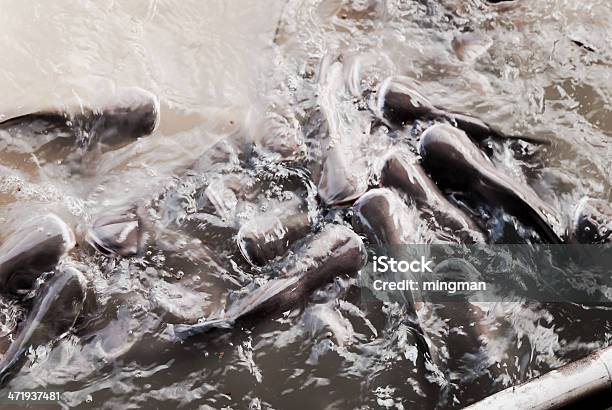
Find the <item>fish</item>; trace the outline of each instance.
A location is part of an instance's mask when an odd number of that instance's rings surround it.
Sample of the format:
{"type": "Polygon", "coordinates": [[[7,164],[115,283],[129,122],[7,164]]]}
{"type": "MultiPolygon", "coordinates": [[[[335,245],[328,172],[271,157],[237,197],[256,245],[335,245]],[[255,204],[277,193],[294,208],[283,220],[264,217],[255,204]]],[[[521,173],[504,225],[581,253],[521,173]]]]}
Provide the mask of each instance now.
{"type": "Polygon", "coordinates": [[[340,225],[328,225],[319,232],[310,236],[294,246],[293,252],[273,265],[271,271],[276,273],[275,277],[260,287],[251,291],[243,298],[233,303],[223,312],[194,325],[173,325],[174,335],[180,340],[215,329],[230,329],[238,323],[250,323],[297,307],[304,303],[314,291],[341,275],[354,275],[365,265],[366,251],[361,238],[348,227],[340,225]]]}
{"type": "Polygon", "coordinates": [[[440,121],[447,122],[466,132],[468,136],[478,142],[482,142],[488,138],[507,139],[505,138],[519,139],[533,143],[541,144],[547,142],[539,138],[530,136],[516,136],[507,134],[478,118],[464,113],[454,112],[435,105],[428,99],[417,91],[412,80],[404,76],[392,76],[385,79],[377,90],[375,106],[376,115],[390,125],[403,127],[416,121],[440,121]]]}
{"type": "Polygon", "coordinates": [[[406,196],[409,200],[413,201],[422,212],[432,215],[443,230],[451,230],[453,234],[459,236],[463,243],[482,243],[486,241],[484,233],[468,214],[452,204],[429,177],[414,155],[406,151],[392,153],[387,157],[381,170],[380,181],[382,186],[393,188],[406,196]]]}
{"type": "Polygon", "coordinates": [[[248,222],[239,229],[237,236],[237,243],[242,255],[248,263],[254,266],[262,266],[282,255],[283,256],[296,241],[306,236],[312,228],[312,221],[308,214],[304,212],[285,216],[267,215],[248,222]]]}
{"type": "Polygon", "coordinates": [[[558,226],[559,218],[554,210],[547,204],[529,187],[520,185],[496,167],[469,138],[465,132],[448,124],[435,124],[424,131],[419,142],[418,151],[422,159],[423,166],[437,184],[456,190],[474,193],[481,197],[486,203],[502,207],[505,211],[513,214],[529,226],[533,227],[543,240],[549,243],[558,244],[563,242],[552,226],[558,226]]]}
{"type": "Polygon", "coordinates": [[[108,145],[115,145],[141,137],[152,134],[160,123],[160,102],[157,96],[139,87],[127,87],[118,89],[112,96],[111,101],[84,107],[80,101],[62,107],[45,109],[13,117],[0,122],[0,130],[6,131],[13,135],[55,134],[65,137],[75,137],[82,145],[91,145],[100,143],[108,145]]]}
{"type": "MultiPolygon", "coordinates": [[[[364,235],[375,248],[377,256],[383,254],[392,256],[399,260],[410,260],[412,251],[421,251],[422,247],[413,247],[405,245],[415,245],[423,243],[418,224],[418,220],[414,219],[414,214],[398,195],[389,189],[385,188],[377,188],[369,191],[357,200],[353,206],[352,224],[355,231],[364,235]]],[[[407,303],[414,308],[416,299],[413,291],[407,291],[402,297],[402,301],[407,303]]],[[[402,272],[389,273],[399,280],[407,279],[402,272]]]]}
{"type": "Polygon", "coordinates": [[[4,294],[20,295],[29,292],[33,287],[35,282],[42,273],[52,271],[60,261],[75,245],[75,237],[71,228],[60,218],[54,214],[49,214],[33,217],[21,225],[0,244],[0,292],[4,294]]]}
{"type": "Polygon", "coordinates": [[[418,233],[418,227],[414,226],[410,210],[398,195],[386,188],[377,188],[369,191],[358,199],[353,206],[352,225],[356,232],[362,233],[374,244],[380,246],[388,246],[420,243],[420,237],[418,233]]]}
{"type": "Polygon", "coordinates": [[[386,121],[391,124],[395,125],[404,126],[417,120],[432,120],[444,116],[444,111],[434,106],[426,97],[419,93],[413,85],[413,81],[407,77],[401,76],[389,76],[380,85],[376,94],[376,113],[379,118],[386,121]]]}
{"type": "MultiPolygon", "coordinates": [[[[395,192],[387,188],[377,188],[369,191],[356,201],[353,207],[353,214],[352,223],[355,231],[364,234],[372,244],[376,246],[376,257],[386,255],[398,260],[409,261],[421,257],[429,257],[429,248],[424,244],[418,224],[418,219],[415,220],[414,213],[395,192]]],[[[408,313],[405,318],[406,324],[415,329],[418,342],[421,347],[435,363],[439,362],[439,353],[427,330],[423,325],[427,322],[421,291],[416,288],[395,293],[391,292],[383,296],[391,301],[400,303],[408,308],[408,313]]],[[[421,278],[409,272],[387,272],[383,274],[373,271],[371,280],[382,278],[399,282],[406,280],[413,280],[417,281],[421,278]]]]}
{"type": "Polygon", "coordinates": [[[55,340],[74,326],[84,305],[87,293],[87,282],[83,274],[73,267],[67,266],[58,269],[50,279],[42,285],[37,294],[27,317],[18,327],[18,335],[1,358],[0,365],[0,383],[6,382],[10,374],[24,357],[24,353],[31,347],[38,347],[55,340]]]}

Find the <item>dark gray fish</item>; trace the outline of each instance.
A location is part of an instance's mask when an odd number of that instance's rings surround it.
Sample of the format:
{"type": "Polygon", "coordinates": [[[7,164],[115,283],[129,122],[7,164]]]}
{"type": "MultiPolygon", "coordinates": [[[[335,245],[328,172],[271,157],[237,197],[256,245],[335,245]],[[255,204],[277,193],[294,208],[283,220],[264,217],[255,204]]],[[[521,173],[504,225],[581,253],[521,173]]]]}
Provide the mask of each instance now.
{"type": "Polygon", "coordinates": [[[442,228],[447,228],[459,235],[465,242],[480,243],[485,241],[484,235],[479,228],[467,214],[452,204],[429,177],[419,163],[415,156],[407,152],[391,154],[386,160],[382,169],[380,179],[381,185],[394,188],[405,195],[416,204],[419,209],[432,215],[442,228]]]}
{"type": "Polygon", "coordinates": [[[437,183],[455,190],[476,193],[489,204],[500,206],[506,211],[513,214],[529,226],[533,227],[544,240],[550,243],[563,243],[552,226],[558,224],[558,218],[554,210],[541,200],[536,193],[527,187],[519,185],[508,176],[496,168],[493,164],[468,137],[463,131],[446,124],[438,124],[430,127],[423,133],[419,146],[419,153],[423,159],[423,166],[437,183]]]}
{"type": "Polygon", "coordinates": [[[0,245],[0,293],[21,294],[29,291],[38,277],[43,273],[54,269],[62,257],[74,247],[75,241],[73,232],[59,217],[53,214],[49,214],[41,216],[34,217],[23,224],[0,245]]]}
{"type": "Polygon", "coordinates": [[[576,208],[574,218],[570,225],[568,235],[569,240],[576,243],[591,244],[602,244],[612,242],[612,208],[608,202],[602,200],[585,197],[581,199],[576,208]]]}
{"type": "MultiPolygon", "coordinates": [[[[364,234],[372,244],[377,246],[377,256],[386,255],[396,259],[408,261],[422,256],[426,248],[421,246],[413,246],[424,243],[420,236],[419,227],[414,224],[415,219],[409,208],[397,194],[387,188],[371,189],[354,203],[353,227],[356,231],[364,234]]],[[[421,325],[427,321],[423,316],[423,305],[420,290],[407,290],[395,295],[386,295],[390,300],[410,307],[411,311],[406,319],[417,332],[422,343],[422,348],[426,350],[434,362],[438,362],[438,351],[429,336],[427,330],[421,325]],[[399,301],[395,298],[399,296],[399,301]]],[[[385,279],[398,281],[407,280],[418,280],[409,273],[393,272],[385,274],[385,279]]]]}
{"type": "Polygon", "coordinates": [[[400,76],[392,76],[384,80],[381,84],[377,92],[376,110],[379,117],[388,121],[394,125],[404,126],[417,120],[432,120],[444,116],[444,111],[439,109],[432,104],[428,99],[413,88],[413,83],[408,77],[400,76]]]}
{"type": "Polygon", "coordinates": [[[509,136],[478,118],[467,114],[449,111],[441,107],[436,106],[414,89],[414,84],[408,77],[400,76],[394,76],[386,79],[381,85],[377,93],[376,110],[379,117],[396,126],[404,126],[418,120],[427,121],[439,120],[449,122],[465,132],[473,139],[480,142],[490,137],[499,138],[513,138],[540,143],[545,142],[533,137],[521,136],[509,136]]]}
{"type": "Polygon", "coordinates": [[[114,254],[126,257],[137,255],[143,252],[145,241],[145,231],[139,210],[136,207],[129,210],[113,214],[104,215],[98,218],[87,232],[86,241],[96,249],[105,254],[114,254]]]}
{"type": "Polygon", "coordinates": [[[419,238],[416,227],[411,224],[411,220],[410,211],[406,204],[391,190],[384,188],[377,188],[369,191],[357,200],[353,206],[354,213],[352,221],[354,229],[358,232],[365,234],[368,239],[374,244],[381,246],[387,246],[419,243],[419,238]]]}
{"type": "Polygon", "coordinates": [[[272,260],[285,254],[296,241],[306,236],[311,231],[311,220],[307,212],[301,212],[301,213],[280,217],[273,215],[260,217],[248,222],[241,227],[237,235],[237,241],[240,250],[246,261],[255,266],[263,266],[272,260]]]}
{"type": "Polygon", "coordinates": [[[0,123],[0,130],[5,130],[11,133],[16,132],[22,135],[29,134],[64,134],[61,136],[75,136],[80,140],[87,143],[96,142],[112,145],[151,134],[159,124],[160,118],[160,108],[159,99],[151,93],[137,87],[119,89],[112,103],[105,106],[92,108],[76,106],[54,111],[42,111],[23,115],[6,120],[0,123]]]}
{"type": "MultiPolygon", "coordinates": [[[[424,242],[420,236],[419,227],[415,225],[415,221],[407,205],[391,190],[384,188],[377,188],[369,191],[357,200],[353,207],[354,212],[352,223],[355,231],[364,234],[372,244],[378,246],[377,253],[389,255],[400,260],[410,260],[411,247],[402,245],[419,244],[424,242]]],[[[415,298],[412,292],[408,291],[402,296],[404,302],[415,308],[415,298]]],[[[395,276],[397,280],[404,280],[403,273],[398,272],[390,274],[395,276]]]]}
{"type": "Polygon", "coordinates": [[[249,322],[297,307],[306,301],[315,290],[332,281],[336,277],[342,275],[355,275],[365,264],[366,252],[363,244],[358,235],[348,228],[340,225],[331,225],[307,239],[291,254],[273,266],[273,271],[278,273],[278,277],[272,279],[262,286],[250,292],[243,298],[234,303],[221,314],[197,325],[174,325],[174,334],[182,339],[217,328],[229,328],[238,322],[249,322]]]}
{"type": "Polygon", "coordinates": [[[86,281],[82,273],[71,267],[66,267],[57,271],[39,290],[29,314],[23,323],[19,325],[18,335],[3,356],[0,365],[0,382],[6,381],[8,374],[20,362],[28,348],[41,346],[54,340],[73,327],[84,305],[87,291],[86,281]]]}
{"type": "Polygon", "coordinates": [[[83,116],[83,123],[96,140],[111,145],[127,140],[134,139],[153,133],[160,121],[160,103],[158,97],[145,90],[135,87],[121,91],[112,105],[91,112],[89,118],[83,116]]]}

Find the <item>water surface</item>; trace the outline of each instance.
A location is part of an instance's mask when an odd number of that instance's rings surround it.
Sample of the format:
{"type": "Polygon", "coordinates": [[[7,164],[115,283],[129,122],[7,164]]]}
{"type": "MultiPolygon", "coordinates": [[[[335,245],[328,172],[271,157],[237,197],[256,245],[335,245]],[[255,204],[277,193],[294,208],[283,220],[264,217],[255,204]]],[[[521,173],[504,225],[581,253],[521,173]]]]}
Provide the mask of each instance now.
{"type": "MultiPolygon", "coordinates": [[[[515,2],[492,6],[480,0],[458,1],[343,1],[285,0],[80,2],[62,1],[1,2],[0,45],[5,57],[0,68],[0,119],[77,100],[84,105],[110,99],[119,86],[139,86],[160,96],[163,120],[154,135],[101,154],[76,171],[52,140],[0,138],[0,237],[6,234],[22,219],[41,212],[55,211],[73,226],[86,225],[100,212],[156,197],[165,190],[180,192],[168,226],[191,213],[187,205],[203,182],[184,175],[194,161],[220,139],[237,134],[260,141],[266,114],[279,112],[296,120],[304,134],[312,130],[312,111],[322,102],[321,81],[335,61],[342,62],[342,77],[356,93],[372,91],[387,75],[400,74],[413,78],[419,90],[438,105],[479,116],[509,134],[531,135],[552,141],[530,160],[513,157],[508,146],[496,153],[495,160],[513,176],[531,186],[568,221],[578,200],[586,195],[612,201],[612,68],[611,8],[606,0],[515,2]],[[488,46],[460,58],[452,43],[453,37],[472,31],[488,46]]],[[[206,315],[224,306],[228,292],[239,290],[261,274],[240,261],[231,231],[204,229],[198,251],[173,253],[150,248],[145,258],[114,259],[79,250],[69,256],[89,278],[99,306],[95,314],[73,334],[29,352],[29,361],[4,390],[61,390],[63,407],[96,408],[412,408],[458,407],[611,344],[612,315],[607,307],[509,303],[487,306],[489,314],[473,327],[496,328],[485,343],[489,353],[504,362],[504,370],[489,378],[484,357],[464,357],[451,375],[424,362],[414,330],[407,324],[404,306],[364,298],[357,281],[344,279],[307,307],[261,323],[256,328],[179,343],[169,341],[167,311],[195,311],[194,315],[206,315]]],[[[273,193],[244,215],[244,219],[286,202],[302,211],[317,211],[313,191],[302,165],[252,168],[251,175],[273,193]],[[282,200],[285,191],[295,192],[307,205],[282,200]]],[[[341,128],[360,124],[360,111],[343,110],[351,101],[350,93],[333,100],[341,128]]],[[[372,129],[373,137],[362,142],[371,159],[390,148],[382,129],[372,129]]],[[[461,332],[434,314],[427,326],[442,342],[461,332]]],[[[3,335],[13,330],[20,311],[7,300],[2,309],[3,335]]],[[[317,166],[305,166],[316,175],[317,166]]]]}

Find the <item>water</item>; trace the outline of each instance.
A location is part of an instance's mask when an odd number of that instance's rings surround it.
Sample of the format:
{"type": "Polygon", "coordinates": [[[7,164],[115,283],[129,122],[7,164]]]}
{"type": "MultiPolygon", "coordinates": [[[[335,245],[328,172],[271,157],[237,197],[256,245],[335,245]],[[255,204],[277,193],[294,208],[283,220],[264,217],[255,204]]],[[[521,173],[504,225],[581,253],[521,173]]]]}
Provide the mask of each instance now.
{"type": "MultiPolygon", "coordinates": [[[[87,105],[110,99],[119,86],[139,86],[160,96],[162,122],[155,134],[92,158],[77,168],[64,158],[70,147],[45,140],[0,140],[0,237],[30,215],[53,210],[73,226],[86,226],[99,212],[154,200],[154,213],[166,231],[159,237],[166,246],[149,249],[145,258],[115,260],[83,250],[74,250],[69,259],[83,269],[96,295],[97,307],[73,334],[29,352],[29,361],[3,391],[32,389],[64,392],[61,406],[89,408],[223,407],[240,408],[416,408],[460,406],[610,344],[612,316],[606,307],[497,304],[473,328],[496,328],[487,341],[488,352],[506,364],[495,380],[477,373],[487,366],[483,357],[466,358],[452,375],[423,362],[416,336],[405,321],[405,310],[398,305],[364,300],[356,282],[342,280],[315,297],[318,303],[264,322],[252,329],[177,343],[171,342],[166,323],[196,320],[223,307],[229,291],[238,291],[262,273],[244,263],[234,241],[235,227],[258,215],[309,212],[314,219],[342,220],[342,211],[318,212],[314,193],[321,168],[321,145],[350,151],[354,158],[345,165],[354,173],[377,167],[376,158],[395,145],[382,127],[371,127],[366,111],[354,109],[353,100],[393,73],[412,77],[419,91],[437,105],[477,115],[509,134],[525,134],[553,141],[531,158],[515,158],[507,146],[495,152],[497,163],[555,207],[566,224],[578,199],[587,195],[611,201],[612,115],[610,6],[606,0],[517,2],[492,6],[480,1],[348,1],[148,1],[144,2],[35,1],[17,5],[5,1],[0,19],[0,43],[5,57],[0,68],[0,119],[74,101],[87,105]],[[240,209],[227,209],[220,221],[193,214],[202,189],[216,185],[187,169],[216,142],[228,137],[252,137],[259,146],[266,146],[266,129],[306,135],[306,149],[286,165],[277,165],[264,153],[260,164],[239,172],[238,183],[262,188],[240,209]],[[452,48],[453,37],[472,30],[481,45],[462,54],[452,48]],[[316,126],[320,114],[333,124],[328,136],[316,126]]],[[[461,333],[433,314],[427,326],[441,346],[460,338],[461,333]]],[[[23,313],[10,300],[2,303],[3,336],[23,313]]],[[[419,238],[431,241],[435,236],[425,228],[419,238]]]]}

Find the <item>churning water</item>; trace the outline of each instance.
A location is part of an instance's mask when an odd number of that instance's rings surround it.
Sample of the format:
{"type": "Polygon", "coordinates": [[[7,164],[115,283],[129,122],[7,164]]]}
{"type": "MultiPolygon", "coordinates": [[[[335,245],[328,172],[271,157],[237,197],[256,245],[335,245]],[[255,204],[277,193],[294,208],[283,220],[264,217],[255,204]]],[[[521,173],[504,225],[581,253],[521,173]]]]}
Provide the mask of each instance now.
{"type": "MultiPolygon", "coordinates": [[[[379,159],[411,133],[397,135],[372,120],[367,98],[387,76],[401,74],[414,80],[415,89],[437,105],[478,116],[508,134],[538,137],[552,142],[517,158],[508,143],[494,149],[492,156],[508,175],[533,189],[562,216],[558,226],[566,226],[578,201],[585,195],[611,202],[612,150],[612,8],[607,0],[520,0],[492,5],[483,0],[358,0],[60,1],[0,2],[0,120],[53,107],[88,106],[112,102],[122,87],[138,86],[160,97],[161,123],[152,136],[91,152],[75,161],[73,139],[51,134],[0,136],[0,237],[5,237],[27,217],[53,211],[75,229],[79,245],[67,258],[86,275],[94,302],[72,333],[27,352],[27,362],[2,391],[41,390],[62,392],[61,406],[85,408],[406,408],[459,407],[612,343],[612,314],[607,306],[505,303],[487,304],[486,313],[468,327],[494,329],[481,340],[488,355],[469,354],[451,358],[452,372],[424,360],[419,337],[406,319],[405,306],[367,298],[355,279],[342,278],[315,294],[305,308],[264,319],[254,327],[178,341],[172,338],[169,324],[199,321],[239,297],[267,272],[246,263],[236,243],[237,228],[260,217],[306,214],[314,223],[346,220],[346,208],[321,206],[316,187],[323,167],[321,153],[329,145],[346,155],[335,160],[359,184],[374,186],[379,159]],[[82,240],[84,230],[100,213],[142,204],[156,222],[156,245],[147,248],[144,257],[114,258],[92,252],[82,240]],[[204,174],[192,165],[217,142],[226,139],[255,142],[249,168],[234,165],[204,174]],[[491,371],[490,357],[498,359],[501,367],[491,371]],[[284,136],[282,146],[269,135],[284,136]]],[[[441,350],[451,350],[467,331],[432,314],[425,325],[441,350]]],[[[0,305],[4,346],[25,312],[9,297],[0,305]]],[[[437,235],[414,214],[414,241],[433,242],[437,235]]]]}

